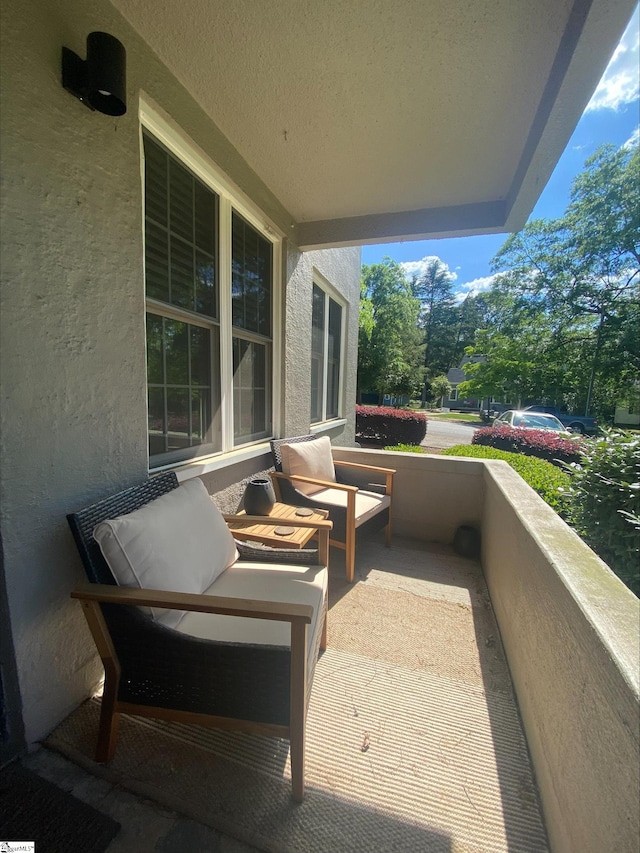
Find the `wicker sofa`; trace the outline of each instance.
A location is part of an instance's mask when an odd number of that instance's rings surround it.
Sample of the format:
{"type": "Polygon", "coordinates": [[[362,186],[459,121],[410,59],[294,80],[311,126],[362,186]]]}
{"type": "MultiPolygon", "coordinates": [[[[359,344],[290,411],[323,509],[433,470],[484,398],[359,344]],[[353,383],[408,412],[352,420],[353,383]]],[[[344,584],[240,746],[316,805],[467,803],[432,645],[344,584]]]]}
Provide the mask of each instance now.
{"type": "MultiPolygon", "coordinates": [[[[119,714],[129,713],[286,738],[290,741],[293,798],[301,800],[304,793],[304,746],[306,713],[317,655],[326,642],[328,536],[331,522],[312,522],[318,529],[318,550],[309,551],[257,548],[236,543],[199,479],[180,486],[173,472],[158,476],[66,516],[91,584],[71,594],[82,606],[106,672],[95,760],[108,762],[115,752],[119,714]]],[[[290,523],[308,527],[308,520],[290,523]]]]}

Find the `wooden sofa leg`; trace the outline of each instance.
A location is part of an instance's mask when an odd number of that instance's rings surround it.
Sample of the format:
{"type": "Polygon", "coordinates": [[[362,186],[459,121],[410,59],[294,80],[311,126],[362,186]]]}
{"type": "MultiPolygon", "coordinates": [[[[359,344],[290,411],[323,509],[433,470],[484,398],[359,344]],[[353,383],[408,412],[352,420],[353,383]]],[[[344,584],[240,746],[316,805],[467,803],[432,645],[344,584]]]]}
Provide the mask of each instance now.
{"type": "Polygon", "coordinates": [[[289,727],[291,773],[292,779],[292,796],[295,801],[301,802],[304,797],[305,745],[307,660],[307,625],[300,622],[294,622],[291,626],[292,633],[291,640],[290,720],[289,727]]]}
{"type": "Polygon", "coordinates": [[[120,719],[120,714],[115,709],[116,700],[114,696],[108,694],[117,693],[117,684],[114,690],[108,687],[109,679],[107,678],[102,700],[97,749],[95,759],[97,763],[108,763],[113,757],[115,752],[118,734],[120,719]]]}
{"type": "Polygon", "coordinates": [[[119,726],[120,714],[116,711],[121,668],[99,604],[95,601],[81,601],[83,610],[105,670],[105,680],[101,708],[97,748],[95,760],[99,763],[106,763],[112,759],[115,751],[119,726]]]}
{"type": "Polygon", "coordinates": [[[294,743],[293,737],[290,744],[290,752],[292,783],[292,798],[297,802],[302,802],[304,798],[304,741],[302,744],[294,743]]]}
{"type": "Polygon", "coordinates": [[[105,679],[102,698],[97,747],[95,759],[97,763],[108,763],[113,757],[115,752],[120,722],[120,713],[116,710],[120,676],[120,667],[118,661],[113,659],[102,659],[105,670],[105,679]]]}
{"type": "Polygon", "coordinates": [[[355,536],[350,537],[347,534],[347,546],[345,550],[346,576],[347,583],[352,583],[354,581],[355,571],[355,536]]]}
{"type": "Polygon", "coordinates": [[[328,605],[325,601],[324,614],[324,618],[323,625],[320,642],[320,650],[322,651],[326,650],[328,643],[328,605]]]}
{"type": "Polygon", "coordinates": [[[390,548],[391,544],[392,530],[391,520],[390,517],[385,529],[385,546],[390,548]]]}

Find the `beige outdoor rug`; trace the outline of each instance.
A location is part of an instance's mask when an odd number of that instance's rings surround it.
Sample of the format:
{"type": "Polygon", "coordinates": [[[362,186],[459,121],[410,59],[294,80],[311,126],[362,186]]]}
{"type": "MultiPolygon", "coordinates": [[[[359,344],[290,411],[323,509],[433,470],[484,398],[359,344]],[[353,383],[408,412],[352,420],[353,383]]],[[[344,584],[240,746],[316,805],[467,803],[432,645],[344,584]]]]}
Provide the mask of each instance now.
{"type": "Polygon", "coordinates": [[[298,806],[291,801],[287,742],[130,717],[123,719],[116,757],[106,769],[92,762],[99,715],[99,699],[86,702],[49,737],[47,743],[91,771],[258,848],[275,853],[422,853],[536,853],[548,850],[526,747],[495,625],[478,567],[441,550],[394,549],[381,557],[394,562],[381,565],[380,549],[372,549],[359,582],[349,588],[333,577],[329,648],[318,662],[308,719],[306,797],[298,806]]]}

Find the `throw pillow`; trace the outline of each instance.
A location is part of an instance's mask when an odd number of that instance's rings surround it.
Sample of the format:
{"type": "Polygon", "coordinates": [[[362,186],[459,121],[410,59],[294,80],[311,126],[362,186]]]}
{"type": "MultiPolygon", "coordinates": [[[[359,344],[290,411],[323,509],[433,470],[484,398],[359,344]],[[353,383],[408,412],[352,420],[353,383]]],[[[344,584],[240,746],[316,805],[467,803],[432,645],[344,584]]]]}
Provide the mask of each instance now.
{"type": "MultiPolygon", "coordinates": [[[[201,594],[210,586],[220,574],[237,559],[237,551],[233,537],[219,511],[212,501],[202,481],[195,478],[133,512],[98,524],[93,534],[118,584],[122,586],[201,594]]],[[[176,627],[185,611],[150,608],[152,618],[170,627],[176,627]]]]}
{"type": "MultiPolygon", "coordinates": [[[[289,474],[297,474],[319,479],[328,482],[336,482],[335,470],[331,452],[331,444],[327,435],[317,439],[304,442],[280,445],[280,449],[283,472],[289,474]]],[[[321,490],[324,486],[299,482],[294,482],[294,487],[304,494],[310,496],[321,490]]]]}

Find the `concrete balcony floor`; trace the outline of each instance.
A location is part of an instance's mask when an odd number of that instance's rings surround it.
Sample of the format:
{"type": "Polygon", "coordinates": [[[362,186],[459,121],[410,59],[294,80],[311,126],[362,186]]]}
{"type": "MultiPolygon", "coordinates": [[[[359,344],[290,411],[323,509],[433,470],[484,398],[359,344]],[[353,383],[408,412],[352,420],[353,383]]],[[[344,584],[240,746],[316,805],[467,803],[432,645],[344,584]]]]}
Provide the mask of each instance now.
{"type": "MultiPolygon", "coordinates": [[[[501,643],[480,564],[456,555],[449,546],[395,538],[391,549],[385,548],[381,535],[358,543],[355,584],[344,582],[344,553],[332,548],[330,578],[329,647],[319,662],[314,691],[335,692],[339,703],[349,689],[341,678],[340,663],[357,660],[377,673],[370,690],[389,690],[389,696],[377,696],[381,709],[362,708],[354,728],[368,726],[371,738],[370,773],[360,771],[353,787],[357,795],[359,785],[374,810],[389,794],[381,767],[375,763],[385,749],[387,759],[394,761],[390,715],[404,702],[393,695],[404,677],[416,685],[415,702],[428,724],[412,758],[415,774],[424,778],[412,815],[410,797],[406,797],[409,820],[419,820],[445,833],[454,851],[544,851],[548,849],[529,758],[501,643]],[[384,681],[391,674],[391,687],[384,681]]],[[[80,768],[43,748],[23,762],[121,823],[123,829],[108,848],[109,853],[209,849],[230,853],[248,853],[254,848],[84,773],[80,768]]],[[[336,756],[337,773],[349,773],[349,761],[362,759],[359,750],[351,750],[356,758],[336,756]]],[[[316,712],[313,696],[309,716],[316,712]]]]}
{"type": "MultiPolygon", "coordinates": [[[[411,817],[440,828],[448,836],[452,850],[547,851],[548,847],[535,780],[506,659],[480,562],[458,556],[450,545],[394,537],[392,548],[385,548],[382,534],[358,543],[354,585],[345,582],[343,552],[331,549],[328,654],[356,652],[375,662],[376,680],[372,689],[385,689],[383,674],[390,674],[386,690],[368,724],[384,732],[379,745],[400,761],[416,761],[416,776],[423,776],[419,803],[411,817]],[[406,759],[399,744],[394,754],[392,716],[407,716],[407,731],[411,731],[412,701],[405,707],[403,676],[415,681],[414,703],[421,706],[417,715],[421,744],[406,759]]],[[[380,767],[361,781],[364,794],[373,800],[372,788],[380,767]]],[[[381,791],[379,805],[383,805],[386,794],[381,791]]],[[[327,663],[324,657],[319,664],[320,672],[327,663]]],[[[410,798],[405,789],[400,796],[410,798]]]]}

